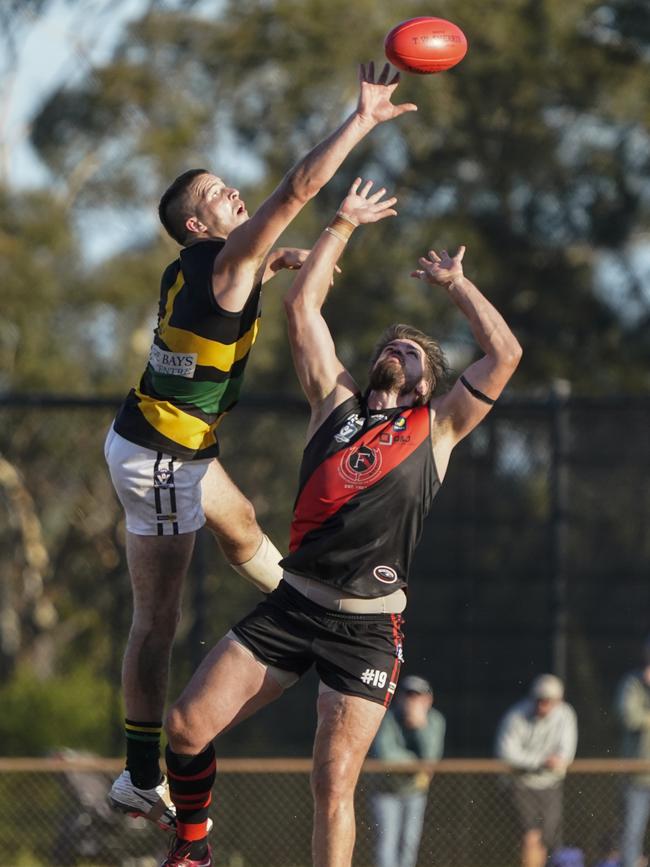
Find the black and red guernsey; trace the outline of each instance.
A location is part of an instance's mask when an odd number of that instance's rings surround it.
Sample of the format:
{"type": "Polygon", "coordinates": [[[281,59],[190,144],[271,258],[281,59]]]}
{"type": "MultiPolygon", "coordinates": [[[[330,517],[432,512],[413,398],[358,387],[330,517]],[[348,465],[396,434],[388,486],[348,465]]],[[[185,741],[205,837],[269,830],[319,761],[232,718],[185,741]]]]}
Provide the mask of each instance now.
{"type": "Polygon", "coordinates": [[[370,410],[364,396],[354,395],[338,406],[317,430],[305,448],[300,473],[300,484],[291,527],[290,552],[280,563],[289,572],[323,582],[355,596],[372,598],[384,596],[406,586],[413,553],[421,535],[423,521],[440,486],[432,451],[430,413],[428,406],[370,410]]]}

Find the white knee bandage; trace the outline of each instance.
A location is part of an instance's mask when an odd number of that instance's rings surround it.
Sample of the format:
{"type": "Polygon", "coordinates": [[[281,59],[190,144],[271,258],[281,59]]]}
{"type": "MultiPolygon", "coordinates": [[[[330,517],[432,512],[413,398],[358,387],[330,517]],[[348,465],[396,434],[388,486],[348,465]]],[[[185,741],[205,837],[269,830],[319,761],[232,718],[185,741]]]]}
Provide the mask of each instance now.
{"type": "Polygon", "coordinates": [[[279,564],[282,555],[266,535],[263,535],[262,541],[254,556],[244,563],[231,565],[238,573],[254,584],[264,593],[269,593],[277,587],[282,577],[283,571],[279,564]]]}

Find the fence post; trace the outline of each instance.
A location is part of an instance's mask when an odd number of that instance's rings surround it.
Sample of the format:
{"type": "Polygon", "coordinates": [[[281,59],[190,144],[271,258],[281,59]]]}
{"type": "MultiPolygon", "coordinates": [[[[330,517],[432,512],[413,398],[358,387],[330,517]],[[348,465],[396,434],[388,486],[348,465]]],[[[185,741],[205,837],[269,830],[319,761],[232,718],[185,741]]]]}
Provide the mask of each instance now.
{"type": "Polygon", "coordinates": [[[557,676],[566,682],[567,666],[568,588],[568,566],[567,562],[569,530],[569,470],[568,459],[570,430],[568,402],[571,394],[571,383],[563,379],[555,379],[550,390],[551,422],[550,512],[551,576],[551,612],[552,669],[557,676]]]}

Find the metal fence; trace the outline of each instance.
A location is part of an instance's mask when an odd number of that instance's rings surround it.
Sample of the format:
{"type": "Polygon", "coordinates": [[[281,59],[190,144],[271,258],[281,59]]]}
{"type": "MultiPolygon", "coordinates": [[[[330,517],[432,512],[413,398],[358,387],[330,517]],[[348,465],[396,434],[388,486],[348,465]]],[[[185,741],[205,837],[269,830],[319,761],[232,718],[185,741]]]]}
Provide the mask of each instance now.
{"type": "MultiPolygon", "coordinates": [[[[640,664],[641,638],[649,631],[650,591],[650,401],[647,397],[579,398],[555,390],[546,396],[501,400],[483,424],[455,450],[444,485],[433,505],[413,567],[406,618],[406,670],[422,674],[434,683],[437,706],[447,718],[446,756],[490,755],[497,720],[539,671],[554,669],[567,678],[567,698],[578,710],[581,755],[617,755],[619,734],[612,702],[622,673],[640,664]]],[[[121,753],[120,663],[129,623],[130,591],[124,558],[122,517],[105,469],[101,447],[116,402],[5,396],[0,409],[0,687],[23,664],[36,669],[43,682],[57,673],[67,676],[79,659],[94,666],[94,679],[114,691],[112,720],[95,720],[93,742],[70,736],[56,743],[110,755],[121,753]]],[[[249,394],[223,428],[224,465],[255,504],[260,522],[282,549],[286,542],[306,419],[303,402],[280,394],[266,399],[249,394]]],[[[208,647],[258,600],[225,565],[208,534],[202,534],[188,584],[174,658],[172,694],[180,690],[208,647]]],[[[300,684],[268,711],[265,724],[246,723],[247,741],[231,742],[228,755],[308,754],[313,733],[304,709],[314,705],[313,684],[300,684]]],[[[12,754],[45,754],[35,744],[12,754]]],[[[97,697],[88,696],[86,706],[103,707],[97,697]]]]}
{"type": "MultiPolygon", "coordinates": [[[[119,761],[70,757],[45,760],[0,760],[0,864],[4,867],[118,867],[155,867],[164,856],[166,835],[145,821],[127,819],[109,809],[105,799],[112,779],[121,766],[119,761]]],[[[215,824],[211,836],[215,867],[307,867],[311,863],[310,846],[312,807],[309,785],[310,760],[304,759],[221,759],[211,814],[215,824]]],[[[506,787],[508,777],[504,765],[492,760],[444,760],[436,766],[429,794],[418,867],[517,867],[519,838],[506,787]]],[[[616,845],[622,818],[622,790],[634,763],[609,760],[579,760],[571,767],[565,786],[563,843],[583,850],[586,867],[592,867],[616,845]]],[[[357,789],[357,839],[354,861],[355,867],[369,867],[374,863],[373,851],[378,829],[373,826],[368,799],[378,774],[400,773],[398,766],[368,760],[357,789]]]]}

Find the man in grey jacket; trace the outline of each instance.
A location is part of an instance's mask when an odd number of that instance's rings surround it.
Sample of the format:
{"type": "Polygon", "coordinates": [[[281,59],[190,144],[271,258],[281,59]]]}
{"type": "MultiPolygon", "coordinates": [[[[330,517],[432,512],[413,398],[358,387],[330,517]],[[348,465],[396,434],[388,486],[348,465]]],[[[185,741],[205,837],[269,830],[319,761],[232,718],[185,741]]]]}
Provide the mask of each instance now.
{"type": "MultiPolygon", "coordinates": [[[[376,780],[371,802],[376,828],[376,867],[416,867],[431,774],[425,771],[414,774],[394,773],[384,775],[376,780]]],[[[445,731],[445,720],[442,714],[433,707],[433,691],[428,681],[416,675],[409,675],[402,679],[393,707],[385,715],[370,750],[370,756],[389,762],[414,762],[420,760],[437,761],[442,757],[445,731]]]]}
{"type": "Polygon", "coordinates": [[[509,709],[499,724],[496,741],[496,756],[509,764],[513,771],[511,786],[514,807],[520,823],[522,836],[521,867],[542,867],[546,863],[549,851],[557,844],[562,815],[563,783],[567,767],[574,759],[577,742],[577,726],[575,710],[563,700],[564,686],[560,679],[550,674],[542,674],[532,682],[529,696],[509,709]]]}
{"type": "MultiPolygon", "coordinates": [[[[628,673],[619,684],[616,706],[623,730],[623,753],[626,758],[634,758],[650,760],[650,635],[644,643],[644,666],[628,673]]],[[[625,795],[625,816],[621,848],[622,861],[620,867],[636,867],[642,854],[643,844],[646,828],[650,814],[650,773],[634,775],[628,783],[625,795]]]]}

